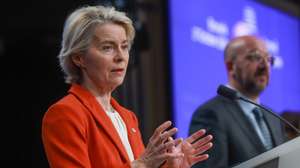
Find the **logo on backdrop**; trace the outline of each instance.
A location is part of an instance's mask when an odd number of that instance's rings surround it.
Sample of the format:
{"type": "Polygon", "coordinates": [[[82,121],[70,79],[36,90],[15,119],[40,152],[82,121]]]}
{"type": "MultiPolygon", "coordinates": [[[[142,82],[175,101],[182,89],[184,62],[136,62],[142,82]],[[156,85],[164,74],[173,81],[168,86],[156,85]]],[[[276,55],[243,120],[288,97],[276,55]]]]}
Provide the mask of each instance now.
{"type": "MultiPolygon", "coordinates": [[[[230,27],[225,21],[221,21],[212,16],[208,16],[206,19],[206,27],[204,28],[196,25],[191,28],[191,41],[196,42],[218,50],[223,51],[231,36],[234,37],[245,35],[250,35],[259,34],[259,31],[257,23],[256,14],[255,10],[249,6],[245,6],[243,10],[243,14],[242,19],[235,23],[230,32],[230,27]]],[[[279,41],[275,38],[270,39],[270,38],[262,36],[262,37],[266,43],[268,49],[271,54],[276,58],[274,64],[273,68],[277,69],[281,69],[284,64],[282,57],[279,55],[280,47],[279,41]]]]}

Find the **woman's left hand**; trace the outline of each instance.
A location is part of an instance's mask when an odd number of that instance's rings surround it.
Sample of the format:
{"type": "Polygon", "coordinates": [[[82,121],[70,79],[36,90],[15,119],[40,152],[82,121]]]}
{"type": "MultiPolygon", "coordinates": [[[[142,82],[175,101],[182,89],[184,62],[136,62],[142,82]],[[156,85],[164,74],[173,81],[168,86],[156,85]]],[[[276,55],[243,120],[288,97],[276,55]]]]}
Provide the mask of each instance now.
{"type": "MultiPolygon", "coordinates": [[[[208,154],[204,154],[207,150],[211,148],[213,145],[211,141],[213,137],[211,136],[213,135],[208,135],[203,138],[200,138],[205,135],[206,131],[203,129],[201,129],[190,136],[181,143],[175,147],[172,148],[171,153],[183,153],[184,157],[173,159],[168,160],[165,166],[169,168],[189,168],[195,164],[205,160],[209,158],[208,154]]],[[[172,138],[168,140],[172,141],[172,138]]]]}

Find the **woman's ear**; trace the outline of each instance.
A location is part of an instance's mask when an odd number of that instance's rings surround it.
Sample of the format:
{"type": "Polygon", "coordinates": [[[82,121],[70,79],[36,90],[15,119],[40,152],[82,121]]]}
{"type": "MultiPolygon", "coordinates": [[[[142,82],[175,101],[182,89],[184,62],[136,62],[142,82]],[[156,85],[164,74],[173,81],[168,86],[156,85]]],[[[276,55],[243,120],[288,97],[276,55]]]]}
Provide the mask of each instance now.
{"type": "Polygon", "coordinates": [[[80,54],[76,54],[72,56],[72,60],[75,65],[80,68],[84,68],[85,66],[84,65],[84,61],[81,55],[80,54]]]}

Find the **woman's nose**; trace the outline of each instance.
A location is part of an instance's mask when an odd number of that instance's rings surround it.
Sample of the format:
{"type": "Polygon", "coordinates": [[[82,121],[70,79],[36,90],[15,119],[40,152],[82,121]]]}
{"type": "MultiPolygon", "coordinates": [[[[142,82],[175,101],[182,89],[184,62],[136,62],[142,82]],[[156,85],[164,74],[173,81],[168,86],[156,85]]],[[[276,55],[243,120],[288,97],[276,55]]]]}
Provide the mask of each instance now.
{"type": "Polygon", "coordinates": [[[127,53],[124,51],[123,50],[121,47],[118,47],[116,55],[114,59],[116,60],[114,61],[120,62],[124,60],[127,53]]]}

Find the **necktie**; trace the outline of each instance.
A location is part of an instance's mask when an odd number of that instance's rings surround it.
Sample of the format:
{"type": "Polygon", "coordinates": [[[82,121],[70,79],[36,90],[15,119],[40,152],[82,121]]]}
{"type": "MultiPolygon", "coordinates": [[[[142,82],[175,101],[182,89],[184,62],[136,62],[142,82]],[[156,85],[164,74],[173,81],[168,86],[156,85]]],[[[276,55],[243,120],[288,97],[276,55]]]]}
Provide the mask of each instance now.
{"type": "Polygon", "coordinates": [[[271,149],[273,147],[273,143],[272,140],[271,135],[265,121],[262,113],[259,108],[257,108],[257,107],[253,109],[253,112],[255,116],[255,118],[261,131],[262,135],[264,139],[263,141],[264,141],[263,143],[267,150],[271,149]]]}

